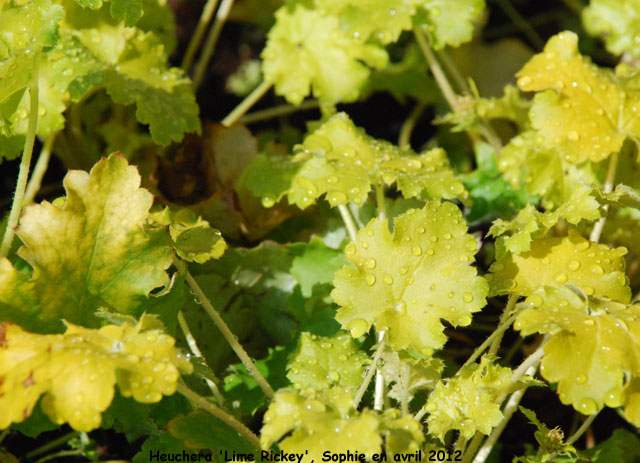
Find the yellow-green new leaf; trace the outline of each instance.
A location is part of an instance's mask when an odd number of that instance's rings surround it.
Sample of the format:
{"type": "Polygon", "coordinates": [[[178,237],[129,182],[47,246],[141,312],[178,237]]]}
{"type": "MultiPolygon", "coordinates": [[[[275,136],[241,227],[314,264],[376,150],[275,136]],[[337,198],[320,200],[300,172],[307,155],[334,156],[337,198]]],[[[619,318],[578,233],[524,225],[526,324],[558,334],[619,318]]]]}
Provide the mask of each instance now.
{"type": "Polygon", "coordinates": [[[545,238],[531,241],[530,251],[515,255],[509,255],[496,261],[490,268],[491,274],[486,276],[491,285],[492,294],[514,294],[522,296],[530,296],[537,290],[545,286],[561,286],[569,283],[578,287],[588,296],[604,297],[625,303],[629,302],[631,293],[625,273],[625,262],[623,257],[628,251],[623,247],[612,249],[605,245],[590,242],[571,229],[568,236],[560,238],[545,238]]]}
{"type": "Polygon", "coordinates": [[[68,196],[53,204],[46,202],[26,207],[17,234],[24,243],[18,254],[33,267],[33,275],[20,272],[5,258],[0,261],[0,319],[18,323],[26,329],[41,332],[61,332],[63,327],[62,319],[85,326],[99,326],[99,319],[93,315],[97,307],[106,307],[117,312],[138,315],[137,309],[146,299],[150,291],[167,283],[169,279],[165,271],[172,262],[172,254],[168,235],[164,230],[148,231],[144,227],[152,201],[152,195],[140,187],[140,177],[135,167],[129,166],[124,158],[117,153],[97,163],[89,173],[82,171],[70,171],[63,181],[68,196]]]}
{"type": "Polygon", "coordinates": [[[150,215],[150,220],[155,223],[169,227],[169,232],[175,251],[181,258],[190,262],[204,263],[211,259],[218,259],[223,255],[227,245],[219,231],[210,227],[209,223],[189,209],[171,210],[167,207],[161,211],[155,212],[150,215]]]}
{"type": "Polygon", "coordinates": [[[363,43],[341,32],[338,18],[315,9],[308,9],[300,4],[293,7],[285,5],[276,12],[276,23],[269,32],[266,46],[262,54],[264,78],[266,82],[274,84],[276,93],[283,95],[290,103],[299,104],[312,90],[315,97],[324,102],[332,104],[356,100],[370,73],[369,67],[382,68],[387,65],[388,57],[386,51],[378,45],[363,43]]]}
{"type": "Polygon", "coordinates": [[[612,53],[618,55],[628,52],[634,57],[640,56],[640,44],[637,39],[640,34],[640,3],[636,0],[591,0],[588,6],[582,11],[582,19],[586,30],[593,35],[598,35],[602,37],[608,50],[612,53]]]}
{"type": "Polygon", "coordinates": [[[484,356],[479,364],[475,363],[462,368],[454,377],[445,382],[439,382],[431,394],[425,406],[426,411],[430,413],[427,419],[429,433],[443,441],[446,433],[453,429],[459,430],[464,438],[470,438],[478,431],[488,436],[494,426],[500,423],[503,416],[496,398],[514,386],[509,383],[511,369],[493,364],[494,357],[484,356]]]}
{"type": "Polygon", "coordinates": [[[482,12],[485,6],[484,0],[417,0],[416,2],[421,8],[414,21],[427,31],[435,49],[441,49],[447,46],[456,47],[472,39],[473,33],[473,22],[482,12]]]}
{"type": "Polygon", "coordinates": [[[518,85],[522,91],[537,91],[530,114],[533,127],[543,135],[545,146],[559,148],[569,162],[580,163],[589,160],[597,162],[607,158],[611,153],[619,151],[627,135],[637,135],[640,131],[640,119],[636,116],[640,108],[640,92],[622,82],[609,70],[598,67],[578,51],[578,36],[571,32],[563,32],[551,38],[542,53],[535,55],[518,74],[518,85]]]}
{"type": "Polygon", "coordinates": [[[154,403],[160,401],[163,395],[172,395],[175,391],[180,372],[190,373],[193,367],[174,346],[174,339],[158,330],[146,327],[144,318],[136,324],[108,325],[96,330],[68,324],[65,334],[45,335],[30,333],[15,324],[4,322],[0,324],[0,429],[6,429],[10,424],[23,421],[30,415],[39,398],[43,396],[41,407],[53,422],[59,424],[67,423],[78,431],[90,431],[100,426],[102,413],[112,401],[116,382],[122,395],[144,403],[154,403]]]}
{"type": "Polygon", "coordinates": [[[471,324],[471,314],[484,306],[488,288],[487,283],[470,264],[476,251],[476,240],[467,232],[467,227],[458,208],[453,203],[432,201],[421,210],[413,209],[395,218],[393,236],[389,230],[388,221],[375,219],[358,232],[357,239],[346,247],[345,254],[352,266],[346,266],[335,273],[332,296],[340,307],[336,319],[355,337],[362,336],[373,323],[379,331],[387,331],[389,343],[396,350],[411,348],[426,354],[442,347],[447,340],[441,318],[455,326],[471,324]]]}
{"type": "Polygon", "coordinates": [[[636,305],[629,306],[612,301],[587,298],[568,287],[545,287],[532,294],[523,305],[527,308],[520,313],[514,325],[524,336],[535,332],[551,334],[551,339],[544,347],[545,354],[541,364],[541,374],[550,382],[558,382],[559,399],[564,403],[572,405],[578,411],[586,415],[591,414],[605,406],[618,407],[624,404],[630,420],[636,424],[640,423],[635,401],[629,393],[634,387],[628,383],[623,396],[623,380],[637,381],[640,376],[640,308],[636,305]]]}

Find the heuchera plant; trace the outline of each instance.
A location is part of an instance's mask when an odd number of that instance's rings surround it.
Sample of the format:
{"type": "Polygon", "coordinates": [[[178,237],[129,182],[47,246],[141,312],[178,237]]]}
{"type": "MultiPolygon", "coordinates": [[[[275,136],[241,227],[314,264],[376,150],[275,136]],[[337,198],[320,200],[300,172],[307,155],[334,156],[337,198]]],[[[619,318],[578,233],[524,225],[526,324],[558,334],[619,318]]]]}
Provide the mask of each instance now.
{"type": "Polygon", "coordinates": [[[508,1],[497,2],[537,52],[515,42],[487,45],[475,37],[488,13],[483,0],[373,0],[207,1],[187,48],[176,53],[175,14],[163,0],[0,0],[0,160],[20,164],[13,199],[0,230],[0,462],[105,461],[115,454],[137,463],[190,456],[223,461],[271,458],[269,451],[296,454],[309,463],[358,454],[365,461],[413,461],[630,462],[640,458],[640,440],[633,432],[640,424],[640,308],[633,295],[640,287],[640,141],[639,5],[633,0],[565,0],[565,15],[582,34],[601,38],[609,53],[596,64],[580,47],[577,33],[559,30],[545,42],[508,1]],[[210,63],[219,38],[228,15],[248,30],[268,32],[259,60],[248,60],[227,80],[227,89],[245,99],[218,124],[202,122],[198,103],[227,101],[197,89],[211,77],[210,63]],[[383,139],[351,112],[360,105],[389,118],[384,102],[394,100],[414,106],[391,131],[398,143],[383,139]],[[550,428],[544,404],[534,411],[519,405],[529,390],[574,414],[574,428],[550,428]],[[479,73],[477,60],[506,51],[521,66],[515,75],[499,66],[479,73]],[[68,169],[60,189],[41,187],[52,154],[68,169]],[[615,433],[594,437],[591,425],[606,408],[619,412],[615,433]],[[507,450],[504,434],[515,414],[529,433],[507,450]],[[133,442],[131,454],[92,432],[100,427],[133,442]],[[264,97],[281,103],[248,113],[264,97]],[[182,58],[181,67],[173,67],[168,56],[182,58]],[[319,118],[300,112],[319,109],[319,118]],[[55,429],[54,439],[38,435],[55,429]],[[498,95],[494,87],[510,82],[498,95]]]}

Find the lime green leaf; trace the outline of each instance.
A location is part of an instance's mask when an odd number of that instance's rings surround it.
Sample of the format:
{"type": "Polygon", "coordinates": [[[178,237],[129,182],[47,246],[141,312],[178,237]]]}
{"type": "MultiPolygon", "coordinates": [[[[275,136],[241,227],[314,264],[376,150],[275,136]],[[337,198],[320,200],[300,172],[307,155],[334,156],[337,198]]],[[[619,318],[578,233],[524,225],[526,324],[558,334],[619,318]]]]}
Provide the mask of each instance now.
{"type": "Polygon", "coordinates": [[[479,364],[475,363],[462,368],[456,375],[448,380],[439,382],[429,397],[424,409],[430,413],[427,419],[430,434],[444,441],[444,436],[449,430],[456,429],[466,438],[470,438],[478,431],[487,435],[503,419],[497,399],[502,393],[507,392],[515,387],[509,383],[512,370],[494,364],[494,358],[484,355],[479,364]]]}
{"type": "Polygon", "coordinates": [[[90,174],[82,171],[71,171],[65,178],[64,183],[67,194],[62,205],[54,205],[47,202],[27,208],[21,220],[18,235],[25,244],[18,254],[33,266],[33,276],[17,271],[6,258],[0,261],[0,311],[3,319],[19,323],[27,329],[39,331],[61,331],[61,319],[88,326],[96,326],[99,320],[92,315],[98,307],[105,306],[119,312],[137,315],[139,308],[151,290],[168,282],[165,270],[173,260],[165,231],[145,231],[144,226],[152,200],[152,195],[140,187],[140,178],[135,168],[127,165],[126,159],[116,153],[95,165],[90,174]]]}
{"type": "Polygon", "coordinates": [[[631,413],[630,420],[637,424],[637,418],[630,403],[623,398],[623,381],[626,377],[637,378],[640,373],[640,345],[637,340],[640,333],[640,307],[627,305],[607,300],[589,299],[567,287],[544,287],[527,298],[523,311],[519,314],[514,326],[523,336],[536,332],[552,334],[551,340],[544,346],[545,355],[541,364],[541,375],[550,382],[558,382],[559,399],[564,403],[572,405],[578,411],[586,415],[591,414],[604,406],[617,407],[624,403],[631,413]]]}
{"type": "Polygon", "coordinates": [[[63,15],[63,6],[52,0],[33,0],[25,2],[3,2],[0,6],[0,59],[4,59],[18,52],[28,50],[33,53],[39,51],[44,47],[51,47],[57,42],[59,23],[63,15]]]}
{"type": "Polygon", "coordinates": [[[635,0],[591,0],[588,6],[582,11],[582,18],[585,28],[590,34],[600,36],[604,39],[607,49],[612,53],[619,56],[628,51],[634,58],[640,54],[640,45],[636,39],[640,33],[640,6],[635,0]]]}
{"type": "Polygon", "coordinates": [[[229,459],[234,451],[241,454],[249,455],[253,455],[256,461],[261,461],[256,454],[256,449],[236,431],[223,422],[218,418],[202,410],[197,410],[185,416],[178,416],[169,423],[168,428],[169,432],[174,436],[184,441],[189,448],[200,449],[210,449],[214,451],[214,455],[219,455],[219,451],[227,451],[229,456],[224,459],[229,459]]]}
{"type": "Polygon", "coordinates": [[[114,101],[124,104],[136,103],[136,116],[139,121],[149,125],[152,138],[161,145],[166,145],[173,141],[180,141],[186,132],[200,132],[199,110],[193,92],[188,80],[176,68],[166,69],[167,58],[163,45],[150,39],[148,35],[139,34],[129,41],[129,49],[126,55],[120,58],[116,67],[107,71],[105,78],[107,91],[114,101]]]}
{"type": "Polygon", "coordinates": [[[337,454],[356,451],[364,455],[369,461],[374,453],[379,453],[382,443],[379,431],[380,420],[377,414],[369,410],[357,411],[352,408],[352,394],[337,387],[322,391],[307,390],[299,393],[286,389],[278,390],[264,417],[264,425],[261,431],[261,444],[263,448],[268,448],[277,441],[280,449],[287,453],[300,453],[304,455],[302,461],[306,463],[321,461],[323,452],[328,451],[337,454]],[[283,439],[281,439],[290,432],[292,433],[283,439]]]}
{"type": "Polygon", "coordinates": [[[266,82],[273,83],[278,94],[282,95],[291,103],[298,104],[312,91],[317,98],[324,102],[333,104],[343,101],[353,101],[357,99],[360,91],[370,74],[369,67],[382,68],[387,64],[388,57],[384,49],[374,44],[364,44],[340,31],[339,21],[335,16],[325,15],[318,10],[310,10],[298,3],[293,10],[286,5],[276,12],[276,23],[269,32],[266,46],[262,53],[264,78],[266,82]]]}
{"type": "Polygon", "coordinates": [[[383,44],[396,42],[402,31],[412,29],[412,17],[416,11],[416,4],[421,3],[414,0],[315,0],[316,6],[339,17],[342,32],[347,36],[357,38],[360,42],[365,42],[371,38],[383,44]]]}
{"type": "MultiPolygon", "coordinates": [[[[268,197],[270,201],[281,197],[286,193],[290,203],[305,209],[323,194],[332,207],[352,201],[360,205],[366,200],[372,184],[396,185],[405,198],[418,197],[425,199],[465,199],[468,195],[461,183],[450,168],[444,150],[434,149],[417,155],[409,149],[399,149],[388,142],[374,139],[355,126],[345,113],[338,113],[304,139],[303,144],[297,147],[299,153],[290,161],[299,167],[292,177],[288,191],[281,191],[276,198],[268,197]]],[[[289,176],[291,170],[274,167],[289,176]]]]}
{"type": "Polygon", "coordinates": [[[143,6],[141,0],[111,0],[110,12],[113,17],[118,20],[123,20],[126,26],[129,27],[134,26],[143,15],[143,6]]]}
{"type": "Polygon", "coordinates": [[[563,32],[551,38],[542,53],[535,55],[518,74],[518,86],[525,91],[537,91],[530,114],[533,127],[543,135],[545,146],[559,148],[572,163],[581,163],[587,160],[600,161],[608,157],[613,152],[619,151],[626,136],[640,134],[640,126],[635,113],[640,107],[640,94],[629,85],[625,85],[610,70],[599,68],[578,52],[578,36],[571,32],[563,32]]]}
{"type": "Polygon", "coordinates": [[[435,49],[441,49],[447,46],[456,47],[471,40],[473,32],[473,22],[482,12],[485,6],[484,0],[416,0],[417,5],[421,7],[413,22],[424,28],[429,35],[435,49]]]}
{"type": "Polygon", "coordinates": [[[292,162],[288,156],[278,155],[258,154],[251,162],[244,172],[243,177],[247,187],[255,196],[262,198],[262,203],[264,207],[272,207],[285,195],[291,184],[292,179],[300,167],[292,162]]]}
{"type": "Polygon", "coordinates": [[[122,395],[144,403],[154,403],[160,401],[163,395],[172,395],[175,391],[180,372],[189,373],[192,367],[174,346],[174,339],[158,330],[144,328],[145,318],[135,325],[127,323],[121,326],[107,325],[98,330],[88,329],[68,323],[66,333],[55,335],[42,335],[30,333],[11,323],[4,322],[0,324],[0,375],[3,380],[0,386],[0,404],[4,412],[0,419],[0,428],[6,428],[13,422],[20,422],[30,415],[39,397],[43,395],[42,408],[52,421],[58,424],[69,423],[75,430],[90,431],[100,425],[102,413],[112,401],[116,382],[122,395]]]}
{"type": "Polygon", "coordinates": [[[380,427],[385,437],[385,449],[390,456],[389,461],[394,455],[405,454],[415,454],[418,450],[422,450],[422,444],[425,440],[422,425],[410,416],[406,415],[402,417],[400,410],[392,409],[387,409],[383,415],[380,427]]]}
{"type": "Polygon", "coordinates": [[[222,256],[227,246],[219,231],[210,227],[208,222],[197,215],[189,209],[181,209],[174,212],[167,207],[162,210],[151,214],[149,218],[153,223],[168,226],[174,249],[181,258],[190,262],[204,263],[210,259],[217,259],[222,256]]]}
{"type": "Polygon", "coordinates": [[[320,337],[303,331],[300,335],[298,347],[289,363],[287,376],[296,389],[302,389],[313,388],[317,390],[328,389],[338,384],[342,387],[355,389],[362,383],[364,368],[370,359],[365,352],[359,350],[350,335],[344,332],[331,337],[320,337]]]}
{"type": "Polygon", "coordinates": [[[345,266],[335,274],[332,296],[341,307],[336,318],[355,337],[362,336],[374,322],[378,331],[386,331],[391,346],[397,350],[411,348],[426,354],[443,346],[447,339],[441,319],[446,320],[454,326],[471,324],[471,314],[484,307],[488,286],[470,264],[476,251],[476,240],[466,232],[467,228],[459,210],[453,203],[432,201],[421,210],[411,210],[395,218],[393,236],[389,230],[388,221],[375,219],[358,232],[356,241],[348,244],[345,250],[348,261],[354,266],[345,266]]]}
{"type": "Polygon", "coordinates": [[[603,202],[617,208],[630,207],[637,209],[640,209],[640,196],[635,189],[623,184],[617,184],[615,190],[609,193],[602,193],[603,202]]]}
{"type": "Polygon", "coordinates": [[[588,296],[605,297],[625,303],[631,299],[631,291],[624,273],[625,263],[623,257],[628,251],[623,247],[612,249],[603,244],[596,244],[585,239],[572,229],[567,237],[545,238],[532,241],[530,251],[515,255],[509,255],[496,261],[490,268],[491,275],[486,276],[495,294],[515,294],[528,297],[543,286],[559,286],[570,284],[577,286],[588,296]]]}
{"type": "Polygon", "coordinates": [[[403,396],[407,395],[407,400],[411,400],[417,391],[427,389],[433,389],[440,378],[445,365],[442,360],[432,357],[425,359],[417,359],[404,354],[400,354],[388,348],[386,348],[382,355],[382,364],[381,371],[385,379],[386,384],[390,385],[388,396],[401,403],[403,396]]]}
{"type": "Polygon", "coordinates": [[[314,284],[331,283],[333,279],[333,275],[344,263],[344,256],[341,251],[330,248],[319,238],[313,238],[308,244],[304,243],[290,245],[289,249],[295,256],[292,262],[291,271],[291,275],[294,276],[301,286],[302,295],[310,298],[314,284]]]}

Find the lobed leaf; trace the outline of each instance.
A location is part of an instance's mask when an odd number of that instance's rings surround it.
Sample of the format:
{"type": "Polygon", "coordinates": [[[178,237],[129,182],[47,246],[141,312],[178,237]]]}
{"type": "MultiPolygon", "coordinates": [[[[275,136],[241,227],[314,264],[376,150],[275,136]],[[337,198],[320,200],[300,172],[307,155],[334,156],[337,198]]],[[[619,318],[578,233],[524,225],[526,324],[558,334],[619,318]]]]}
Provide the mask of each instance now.
{"type": "Polygon", "coordinates": [[[93,314],[98,307],[104,306],[118,312],[136,315],[152,289],[169,283],[165,270],[171,264],[172,256],[167,234],[163,230],[147,231],[144,227],[152,201],[152,195],[140,187],[140,177],[135,167],[129,166],[123,157],[115,153],[96,164],[90,173],[71,170],[63,180],[67,196],[55,204],[46,202],[28,207],[23,214],[17,234],[24,243],[18,254],[33,267],[33,275],[19,271],[5,258],[0,261],[0,318],[18,323],[27,329],[42,332],[57,332],[62,328],[61,319],[93,328],[100,322],[93,314]]]}
{"type": "Polygon", "coordinates": [[[431,201],[421,210],[413,209],[395,218],[393,236],[390,232],[387,220],[373,220],[358,232],[357,239],[346,247],[345,254],[352,265],[344,267],[335,274],[332,296],[340,307],[336,319],[355,337],[360,337],[375,323],[377,331],[387,331],[389,343],[396,350],[411,348],[426,354],[442,347],[447,340],[441,318],[455,326],[471,324],[471,313],[481,310],[489,287],[470,264],[476,251],[476,241],[466,233],[467,229],[459,209],[451,203],[431,201]]]}
{"type": "Polygon", "coordinates": [[[116,382],[122,395],[144,403],[154,403],[160,401],[163,395],[172,395],[175,391],[180,372],[189,373],[193,367],[174,346],[174,339],[151,326],[144,317],[136,324],[108,325],[98,329],[89,329],[68,323],[65,334],[45,335],[31,333],[14,324],[5,322],[0,323],[0,401],[3,413],[0,417],[0,428],[4,429],[14,422],[21,422],[30,415],[39,398],[43,396],[41,407],[53,422],[59,424],[68,423],[76,430],[89,431],[98,427],[101,421],[101,413],[106,410],[113,398],[116,382]]]}
{"type": "Polygon", "coordinates": [[[582,12],[582,19],[584,26],[589,34],[601,36],[604,40],[607,50],[616,55],[621,55],[626,52],[630,53],[634,58],[640,54],[640,45],[636,39],[640,33],[640,4],[634,0],[591,0],[589,4],[582,12]]]}
{"type": "Polygon", "coordinates": [[[413,22],[424,28],[429,35],[435,49],[441,49],[447,46],[456,47],[472,39],[473,31],[473,21],[479,17],[485,6],[485,0],[417,0],[416,2],[420,9],[413,22]]]}

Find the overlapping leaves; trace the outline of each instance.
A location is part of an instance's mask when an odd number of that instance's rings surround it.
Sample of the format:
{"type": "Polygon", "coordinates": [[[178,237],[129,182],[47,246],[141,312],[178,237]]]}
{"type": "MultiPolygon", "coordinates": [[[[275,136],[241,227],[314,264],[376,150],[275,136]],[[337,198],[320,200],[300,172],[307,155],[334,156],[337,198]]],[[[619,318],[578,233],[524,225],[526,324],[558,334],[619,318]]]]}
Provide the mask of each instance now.
{"type": "Polygon", "coordinates": [[[19,271],[5,258],[0,261],[0,318],[18,323],[26,329],[42,332],[59,332],[63,328],[61,319],[86,326],[98,326],[98,319],[93,316],[98,307],[106,307],[118,312],[138,315],[137,311],[151,290],[168,283],[168,277],[164,270],[171,264],[172,254],[165,230],[147,231],[144,227],[152,201],[152,195],[140,187],[140,177],[135,168],[127,165],[125,158],[116,153],[96,164],[89,174],[83,171],[70,171],[65,178],[64,184],[67,194],[62,204],[45,202],[26,208],[17,234],[25,245],[17,254],[33,267],[33,275],[19,271]]]}
{"type": "Polygon", "coordinates": [[[590,34],[601,36],[604,40],[607,48],[610,52],[619,55],[627,52],[636,58],[640,53],[640,44],[637,39],[640,33],[640,4],[634,0],[591,0],[588,6],[583,10],[582,17],[585,28],[590,34]]]}
{"type": "Polygon", "coordinates": [[[551,339],[544,347],[545,354],[541,366],[541,373],[549,382],[558,382],[558,392],[561,401],[588,415],[600,409],[605,405],[612,407],[624,406],[627,420],[640,425],[640,410],[638,406],[640,395],[637,385],[640,381],[640,308],[636,305],[626,305],[606,299],[588,298],[568,287],[551,287],[545,286],[528,297],[514,325],[524,336],[535,332],[551,334],[551,339]]]}
{"type": "Polygon", "coordinates": [[[630,301],[631,293],[625,273],[625,262],[623,257],[628,251],[622,247],[613,249],[603,244],[597,244],[587,240],[571,229],[568,236],[559,238],[543,238],[532,241],[530,250],[517,255],[510,254],[496,261],[490,268],[491,275],[486,275],[495,294],[514,294],[524,296],[530,296],[537,290],[545,286],[561,286],[567,284],[575,285],[588,296],[604,297],[625,303],[630,301]]]}
{"type": "Polygon", "coordinates": [[[255,174],[249,173],[248,185],[256,194],[260,193],[269,198],[269,204],[286,195],[289,202],[303,208],[315,203],[316,199],[324,195],[332,207],[352,201],[360,205],[366,200],[372,184],[396,185],[405,198],[440,199],[467,198],[467,193],[450,168],[444,150],[434,149],[417,155],[408,149],[402,150],[387,142],[374,139],[355,126],[345,113],[339,113],[331,118],[305,139],[299,147],[299,153],[291,159],[285,158],[272,167],[266,166],[264,158],[250,168],[250,172],[265,167],[274,175],[255,174]],[[274,178],[279,178],[278,183],[283,188],[277,192],[263,186],[264,181],[269,182],[274,178]]]}
{"type": "Polygon", "coordinates": [[[386,330],[391,346],[397,350],[411,348],[427,354],[442,347],[447,340],[441,318],[455,326],[471,324],[471,314],[484,307],[488,286],[486,281],[477,275],[476,269],[470,265],[476,252],[476,241],[466,233],[467,229],[459,209],[453,203],[432,201],[421,210],[411,210],[395,219],[393,236],[386,220],[374,219],[358,233],[356,241],[349,244],[344,251],[350,264],[335,273],[333,298],[341,307],[336,318],[355,337],[362,336],[374,323],[378,331],[386,330]]]}
{"type": "Polygon", "coordinates": [[[100,426],[102,413],[112,401],[116,382],[122,395],[144,403],[159,402],[163,396],[175,393],[179,372],[188,373],[192,370],[190,363],[174,346],[174,339],[164,334],[153,319],[143,317],[138,324],[108,325],[96,330],[68,324],[65,334],[49,335],[32,334],[11,323],[0,322],[0,406],[3,412],[0,418],[0,428],[4,429],[14,422],[21,422],[29,416],[42,395],[41,406],[52,421],[58,424],[68,423],[76,430],[89,431],[100,426]]]}
{"type": "Polygon", "coordinates": [[[542,134],[545,146],[558,148],[570,162],[579,163],[589,160],[596,162],[607,158],[611,153],[619,151],[626,137],[640,134],[640,123],[636,115],[640,108],[640,94],[626,79],[622,79],[609,70],[598,67],[580,53],[577,46],[578,36],[571,32],[563,32],[551,38],[542,53],[535,55],[518,74],[518,84],[521,90],[537,92],[530,114],[533,127],[542,134]]]}

